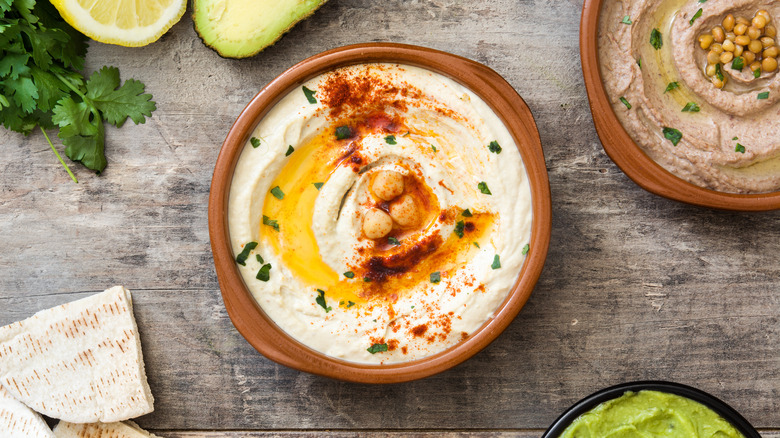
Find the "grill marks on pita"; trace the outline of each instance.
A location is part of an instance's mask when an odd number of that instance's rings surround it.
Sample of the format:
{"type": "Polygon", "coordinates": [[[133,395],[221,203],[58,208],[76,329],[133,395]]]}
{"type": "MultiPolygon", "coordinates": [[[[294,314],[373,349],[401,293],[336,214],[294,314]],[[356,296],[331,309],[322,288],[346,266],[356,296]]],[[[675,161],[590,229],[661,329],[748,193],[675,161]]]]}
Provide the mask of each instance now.
{"type": "Polygon", "coordinates": [[[146,378],[137,327],[132,312],[132,300],[128,289],[118,286],[96,295],[40,312],[25,320],[0,328],[0,382],[13,396],[37,411],[51,417],[77,423],[124,421],[153,411],[153,398],[146,378]]]}
{"type": "Polygon", "coordinates": [[[7,438],[54,438],[55,436],[41,417],[29,408],[14,398],[0,385],[0,436],[7,438]]]}
{"type": "Polygon", "coordinates": [[[104,423],[82,424],[75,424],[62,421],[54,428],[54,436],[57,438],[159,438],[154,435],[147,432],[131,421],[124,422],[104,423]]]}

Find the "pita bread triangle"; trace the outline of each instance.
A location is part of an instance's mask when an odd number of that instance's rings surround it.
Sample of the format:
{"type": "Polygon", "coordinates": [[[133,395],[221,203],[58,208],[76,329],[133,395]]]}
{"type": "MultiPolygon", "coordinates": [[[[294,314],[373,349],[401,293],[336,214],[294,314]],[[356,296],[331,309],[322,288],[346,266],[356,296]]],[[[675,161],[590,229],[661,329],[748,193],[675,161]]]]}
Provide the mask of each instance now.
{"type": "Polygon", "coordinates": [[[55,436],[41,417],[41,416],[14,398],[0,386],[0,436],[7,438],[54,438],[55,436]]]}
{"type": "Polygon", "coordinates": [[[57,438],[160,438],[147,432],[131,421],[124,422],[104,423],[76,424],[62,421],[54,428],[54,436],[57,438]]]}
{"type": "Polygon", "coordinates": [[[40,312],[25,320],[0,328],[0,383],[11,395],[31,408],[47,416],[75,423],[114,422],[136,417],[153,411],[153,398],[146,379],[138,332],[132,311],[132,301],[129,291],[123,287],[116,286],[102,293],[40,312]]]}

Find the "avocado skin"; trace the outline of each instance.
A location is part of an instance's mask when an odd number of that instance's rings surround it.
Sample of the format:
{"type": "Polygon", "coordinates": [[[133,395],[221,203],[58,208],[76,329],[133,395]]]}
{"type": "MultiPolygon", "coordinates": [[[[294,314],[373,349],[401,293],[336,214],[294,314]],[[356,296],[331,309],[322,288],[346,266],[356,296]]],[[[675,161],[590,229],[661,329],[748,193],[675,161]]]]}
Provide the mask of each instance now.
{"type": "MultiPolygon", "coordinates": [[[[225,43],[216,38],[209,38],[208,33],[209,29],[203,28],[213,23],[207,16],[207,7],[216,0],[192,0],[193,10],[192,14],[193,26],[198,36],[205,45],[216,52],[221,57],[227,59],[241,59],[251,57],[256,55],[266,48],[271,46],[278,41],[281,37],[292,29],[296,24],[312,15],[317,9],[327,2],[327,0],[308,0],[311,4],[303,10],[301,14],[296,16],[291,20],[282,20],[287,22],[286,26],[267,41],[257,41],[251,38],[239,42],[225,43]],[[237,51],[231,46],[240,46],[243,50],[237,51]],[[199,14],[204,16],[199,20],[199,14]]],[[[306,0],[269,0],[273,3],[306,3],[306,0]]],[[[215,29],[220,24],[214,24],[215,29]]]]}

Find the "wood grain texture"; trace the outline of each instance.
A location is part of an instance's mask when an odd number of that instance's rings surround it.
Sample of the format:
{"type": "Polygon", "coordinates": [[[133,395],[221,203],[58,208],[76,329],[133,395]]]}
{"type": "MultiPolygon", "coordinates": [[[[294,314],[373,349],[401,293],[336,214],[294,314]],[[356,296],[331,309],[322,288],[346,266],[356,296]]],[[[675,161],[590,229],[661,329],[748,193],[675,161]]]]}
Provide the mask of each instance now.
{"type": "Polygon", "coordinates": [[[668,201],[645,192],[628,180],[603,153],[590,118],[578,60],[579,0],[460,0],[404,1],[332,0],[273,46],[250,60],[224,60],[200,43],[187,16],[157,43],[137,49],[91,43],[87,71],[106,65],[118,65],[123,77],[142,79],[159,107],[147,124],[107,130],[109,168],[99,177],[75,165],[80,184],[71,183],[39,132],[26,137],[0,129],[0,325],[14,322],[40,310],[121,284],[131,289],[157,411],[138,420],[140,425],[173,437],[266,437],[321,436],[323,430],[343,430],[331,436],[372,436],[347,429],[398,430],[396,437],[436,430],[487,430],[483,432],[451,432],[449,436],[538,436],[571,403],[605,386],[636,379],[665,379],[696,386],[729,402],[759,428],[780,429],[780,293],[780,213],[748,214],[715,212],[668,201]],[[294,63],[329,48],[366,41],[388,41],[417,44],[455,53],[484,63],[503,75],[523,96],[536,116],[548,165],[553,201],[553,229],[550,253],[539,284],[520,316],[498,340],[472,359],[447,372],[422,381],[380,387],[351,384],[300,373],[275,364],[256,353],[233,328],[222,305],[209,247],[206,210],[211,173],[223,138],[241,109],[261,87],[294,63]]]}

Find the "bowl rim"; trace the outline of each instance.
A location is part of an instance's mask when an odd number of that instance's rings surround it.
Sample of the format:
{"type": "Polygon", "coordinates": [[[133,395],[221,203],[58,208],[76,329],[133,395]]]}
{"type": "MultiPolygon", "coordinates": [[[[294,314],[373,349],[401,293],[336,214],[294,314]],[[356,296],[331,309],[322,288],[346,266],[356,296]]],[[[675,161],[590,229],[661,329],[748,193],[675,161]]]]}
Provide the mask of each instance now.
{"type": "Polygon", "coordinates": [[[700,403],[711,409],[731,424],[747,438],[761,438],[761,436],[747,420],[732,407],[716,397],[702,390],[676,382],[649,380],[645,381],[636,381],[623,383],[602,389],[578,401],[561,414],[543,434],[541,438],[557,438],[577,418],[602,403],[619,397],[629,391],[636,392],[643,390],[651,390],[679,395],[700,403]]]}
{"type": "Polygon", "coordinates": [[[291,67],[262,88],[241,112],[225,138],[216,162],[210,190],[208,212],[209,233],[216,271],[224,303],[231,321],[244,338],[260,353],[271,360],[298,370],[336,379],[362,383],[394,383],[420,379],[449,369],[471,357],[492,342],[513,320],[528,299],[541,274],[549,246],[552,220],[549,183],[540,137],[530,110],[511,85],[493,70],[477,62],[452,54],[424,47],[393,43],[365,43],[335,48],[310,57],[291,67]],[[227,204],[234,168],[249,136],[264,115],[286,94],[319,74],[344,66],[375,62],[390,62],[421,67],[451,78],[481,97],[507,126],[521,153],[531,188],[532,216],[530,250],[511,290],[490,319],[463,341],[441,352],[413,361],[382,365],[373,365],[350,362],[324,355],[304,345],[287,334],[265,314],[246,287],[235,263],[227,223],[227,204]]]}
{"type": "Polygon", "coordinates": [[[598,56],[598,26],[601,8],[604,0],[584,0],[580,26],[580,55],[584,79],[591,112],[595,127],[603,148],[612,161],[633,181],[645,190],[665,198],[698,206],[731,211],[764,211],[780,209],[780,191],[757,194],[741,194],[721,192],[697,186],[676,176],[659,165],[643,151],[641,147],[635,143],[618,119],[608,98],[602,80],[598,56]]]}

